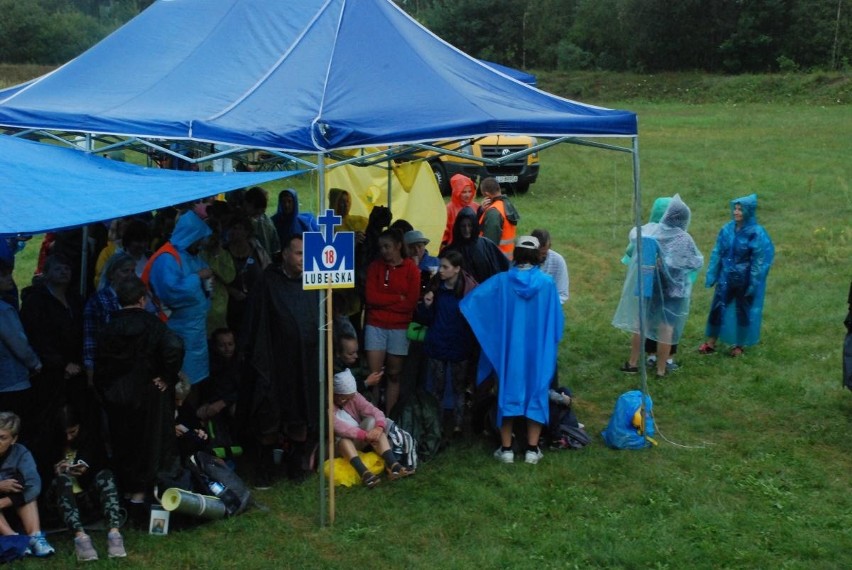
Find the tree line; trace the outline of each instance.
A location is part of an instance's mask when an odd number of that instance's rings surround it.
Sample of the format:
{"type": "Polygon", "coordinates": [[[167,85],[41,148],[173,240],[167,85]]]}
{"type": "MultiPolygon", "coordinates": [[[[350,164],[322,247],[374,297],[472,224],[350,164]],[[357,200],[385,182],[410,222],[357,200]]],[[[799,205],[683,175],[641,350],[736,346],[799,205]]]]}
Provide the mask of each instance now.
{"type": "Polygon", "coordinates": [[[717,73],[753,73],[848,69],[852,46],[852,3],[848,0],[529,0],[504,1],[484,0],[398,0],[399,5],[439,36],[471,55],[526,69],[557,70],[588,69],[637,72],[702,71],[717,73]]]}
{"type": "MultiPolygon", "coordinates": [[[[731,74],[849,69],[852,46],[852,3],[848,0],[394,0],[399,6],[440,37],[473,56],[524,69],[557,70],[599,70],[640,72],[695,71],[731,74]]],[[[58,64],[73,58],[151,4],[153,0],[0,0],[0,62],[58,64]]]]}

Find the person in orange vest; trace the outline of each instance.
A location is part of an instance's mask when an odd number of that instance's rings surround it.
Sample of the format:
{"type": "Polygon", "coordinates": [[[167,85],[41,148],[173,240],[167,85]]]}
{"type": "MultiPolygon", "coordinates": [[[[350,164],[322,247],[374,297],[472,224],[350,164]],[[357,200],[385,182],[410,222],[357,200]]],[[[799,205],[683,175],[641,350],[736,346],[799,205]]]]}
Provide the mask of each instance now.
{"type": "Polygon", "coordinates": [[[494,177],[489,177],[482,180],[480,184],[480,191],[484,197],[479,210],[479,222],[481,229],[480,235],[489,239],[496,244],[503,253],[511,260],[513,252],[517,226],[520,219],[519,213],[506,196],[502,195],[500,185],[494,177]]]}

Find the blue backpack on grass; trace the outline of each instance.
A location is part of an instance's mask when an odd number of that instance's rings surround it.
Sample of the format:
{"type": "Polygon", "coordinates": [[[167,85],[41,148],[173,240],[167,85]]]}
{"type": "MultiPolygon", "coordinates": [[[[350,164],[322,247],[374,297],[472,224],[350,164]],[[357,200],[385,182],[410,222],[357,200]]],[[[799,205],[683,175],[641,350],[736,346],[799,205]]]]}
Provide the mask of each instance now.
{"type": "Polygon", "coordinates": [[[601,433],[607,446],[616,449],[641,449],[657,444],[653,439],[655,432],[655,424],[652,413],[652,400],[649,394],[645,394],[644,419],[644,432],[642,428],[642,414],[640,410],[642,401],[642,392],[637,390],[624,393],[617,399],[613,413],[607,426],[601,433]]]}

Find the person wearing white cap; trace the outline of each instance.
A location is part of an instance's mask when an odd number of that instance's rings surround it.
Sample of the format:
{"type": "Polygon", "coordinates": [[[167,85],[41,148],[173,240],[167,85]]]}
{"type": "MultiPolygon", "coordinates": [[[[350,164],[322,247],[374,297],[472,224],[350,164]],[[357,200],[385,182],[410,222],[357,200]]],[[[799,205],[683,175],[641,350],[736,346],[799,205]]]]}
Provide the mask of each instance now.
{"type": "Polygon", "coordinates": [[[431,277],[440,265],[438,258],[430,255],[425,247],[431,242],[420,230],[412,230],[404,233],[404,243],[408,253],[408,257],[413,260],[420,270],[429,272],[431,277]]]}
{"type": "Polygon", "coordinates": [[[500,430],[501,446],[493,455],[501,463],[514,463],[514,454],[512,444],[514,417],[525,417],[527,421],[527,443],[525,463],[537,464],[542,457],[538,444],[542,429],[549,419],[549,387],[556,368],[557,346],[563,335],[564,317],[556,287],[552,278],[539,269],[539,240],[532,236],[522,236],[516,240],[513,258],[514,266],[507,272],[498,273],[471,291],[460,303],[461,310],[482,347],[476,382],[481,383],[494,374],[498,388],[497,401],[497,426],[500,430]]]}
{"type": "Polygon", "coordinates": [[[358,450],[370,446],[384,459],[388,479],[394,480],[414,474],[400,463],[390,446],[386,430],[388,421],[382,412],[368,401],[357,390],[356,380],[348,368],[333,376],[334,430],[338,455],[347,459],[360,476],[363,484],[371,489],[380,482],[379,477],[367,468],[358,454],[358,450]]]}

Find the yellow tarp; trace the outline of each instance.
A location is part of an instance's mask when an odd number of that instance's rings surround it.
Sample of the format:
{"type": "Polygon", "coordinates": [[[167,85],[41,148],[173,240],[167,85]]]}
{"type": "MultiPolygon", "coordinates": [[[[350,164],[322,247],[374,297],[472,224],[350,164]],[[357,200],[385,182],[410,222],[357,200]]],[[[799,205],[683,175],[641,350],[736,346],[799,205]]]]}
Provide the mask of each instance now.
{"type": "MultiPolygon", "coordinates": [[[[348,487],[361,483],[361,479],[354,467],[345,458],[339,457],[334,458],[334,482],[337,487],[341,485],[348,487]]],[[[372,451],[368,452],[359,451],[358,453],[364,464],[369,470],[375,474],[380,475],[384,470],[384,461],[379,455],[372,451]]],[[[323,464],[324,472],[327,478],[329,474],[329,461],[327,460],[323,464]]]]}
{"type": "MultiPolygon", "coordinates": [[[[393,216],[393,220],[404,219],[411,223],[414,228],[423,232],[430,240],[429,253],[436,256],[446,223],[446,207],[430,166],[425,161],[394,164],[391,176],[391,198],[390,203],[393,216]]],[[[388,171],[384,168],[376,166],[361,167],[352,165],[347,165],[326,170],[326,188],[340,188],[349,191],[352,198],[351,215],[368,217],[374,205],[388,206],[388,171]]]]}

